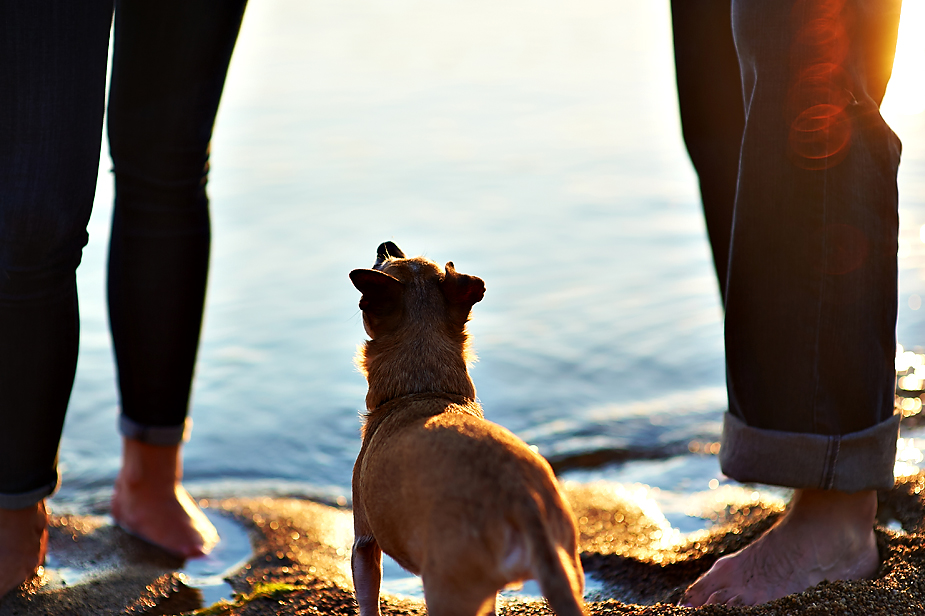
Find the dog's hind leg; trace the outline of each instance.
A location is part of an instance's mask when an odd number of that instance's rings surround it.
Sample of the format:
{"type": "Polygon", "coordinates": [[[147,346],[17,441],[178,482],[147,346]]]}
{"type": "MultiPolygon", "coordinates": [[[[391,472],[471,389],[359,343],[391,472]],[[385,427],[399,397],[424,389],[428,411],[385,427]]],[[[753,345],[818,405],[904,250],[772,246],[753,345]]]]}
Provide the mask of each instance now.
{"type": "Polygon", "coordinates": [[[584,585],[584,576],[577,553],[570,554],[564,548],[547,544],[547,546],[536,546],[541,554],[537,560],[536,567],[537,581],[552,610],[559,616],[584,616],[586,612],[581,599],[584,585]]]}
{"type": "Polygon", "coordinates": [[[481,584],[473,584],[452,575],[443,575],[437,576],[424,574],[423,579],[424,593],[428,616],[487,616],[495,614],[497,589],[485,587],[481,584]]]}
{"type": "Polygon", "coordinates": [[[379,593],[382,573],[381,566],[381,550],[373,535],[364,535],[356,538],[353,546],[351,564],[354,585],[359,608],[360,616],[380,616],[379,599],[379,593]]]}

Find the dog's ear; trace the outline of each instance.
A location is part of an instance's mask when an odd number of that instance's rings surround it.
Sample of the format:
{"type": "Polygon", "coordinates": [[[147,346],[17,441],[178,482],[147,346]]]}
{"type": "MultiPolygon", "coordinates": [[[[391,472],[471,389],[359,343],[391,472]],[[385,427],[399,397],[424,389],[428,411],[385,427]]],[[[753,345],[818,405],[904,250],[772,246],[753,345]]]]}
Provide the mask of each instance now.
{"type": "Polygon", "coordinates": [[[401,313],[402,304],[401,299],[404,288],[404,284],[397,279],[381,271],[370,269],[356,269],[351,272],[349,276],[355,287],[363,294],[359,303],[359,308],[363,311],[368,327],[368,333],[374,337],[383,333],[396,325],[401,313]]]}
{"type": "Polygon", "coordinates": [[[374,267],[378,268],[380,266],[387,260],[394,258],[405,258],[406,255],[394,242],[388,241],[381,244],[380,245],[377,250],[377,259],[374,267]]]}
{"type": "Polygon", "coordinates": [[[461,327],[467,322],[472,306],[484,298],[485,286],[483,280],[474,276],[458,273],[452,262],[447,262],[445,269],[445,276],[441,284],[443,292],[448,302],[451,316],[461,327]]]}

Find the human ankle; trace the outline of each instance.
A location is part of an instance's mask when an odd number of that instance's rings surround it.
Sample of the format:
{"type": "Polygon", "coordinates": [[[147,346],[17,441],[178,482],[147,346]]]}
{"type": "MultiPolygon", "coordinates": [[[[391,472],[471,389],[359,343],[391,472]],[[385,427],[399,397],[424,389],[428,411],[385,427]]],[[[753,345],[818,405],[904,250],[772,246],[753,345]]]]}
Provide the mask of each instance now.
{"type": "Polygon", "coordinates": [[[124,437],[122,466],[116,483],[127,489],[134,489],[141,488],[152,489],[173,490],[182,478],[182,462],[180,452],[180,445],[170,446],[152,445],[124,437]]]}
{"type": "Polygon", "coordinates": [[[47,513],[43,501],[29,507],[15,510],[0,509],[0,598],[4,595],[32,577],[43,563],[47,545],[47,513]]]}
{"type": "Polygon", "coordinates": [[[47,512],[44,501],[40,501],[34,505],[20,509],[0,509],[0,532],[13,529],[22,530],[31,530],[40,535],[47,526],[47,512]]]}
{"type": "Polygon", "coordinates": [[[857,527],[861,529],[872,529],[876,517],[877,505],[877,498],[876,491],[864,491],[851,493],[833,490],[816,490],[803,489],[795,491],[788,514],[799,516],[813,522],[824,522],[857,527]]]}
{"type": "Polygon", "coordinates": [[[849,493],[833,491],[799,491],[794,496],[791,507],[782,523],[790,527],[807,547],[812,546],[817,571],[831,581],[830,576],[834,570],[835,579],[853,579],[872,575],[879,562],[874,531],[877,502],[876,491],[849,493]]]}

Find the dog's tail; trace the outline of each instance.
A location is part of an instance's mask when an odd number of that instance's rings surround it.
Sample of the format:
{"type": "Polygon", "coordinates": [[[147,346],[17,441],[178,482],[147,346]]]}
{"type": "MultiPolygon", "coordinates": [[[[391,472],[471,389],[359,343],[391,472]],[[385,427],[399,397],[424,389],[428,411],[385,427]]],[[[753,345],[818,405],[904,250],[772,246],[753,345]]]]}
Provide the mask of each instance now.
{"type": "Polygon", "coordinates": [[[583,571],[575,547],[575,529],[570,520],[544,520],[535,509],[531,515],[527,515],[527,532],[534,556],[534,575],[552,610],[559,616],[587,616],[582,599],[584,584],[583,571]],[[548,525],[557,523],[569,527],[552,530],[548,525]],[[556,540],[557,536],[566,535],[570,540],[562,542],[556,540]]]}

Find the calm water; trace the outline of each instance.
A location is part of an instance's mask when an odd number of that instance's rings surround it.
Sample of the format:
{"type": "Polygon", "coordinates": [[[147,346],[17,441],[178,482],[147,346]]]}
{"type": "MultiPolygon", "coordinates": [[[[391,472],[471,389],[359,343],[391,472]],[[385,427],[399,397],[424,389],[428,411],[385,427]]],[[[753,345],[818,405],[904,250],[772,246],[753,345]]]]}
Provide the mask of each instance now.
{"type": "MultiPolygon", "coordinates": [[[[410,254],[421,254],[485,279],[488,294],[475,308],[471,328],[480,361],[471,371],[488,417],[510,428],[550,457],[602,450],[665,451],[718,440],[725,403],[721,314],[693,173],[683,149],[677,117],[667,1],[463,0],[263,0],[249,6],[216,128],[211,182],[214,228],[213,265],[193,403],[195,427],[186,455],[186,474],[193,489],[347,496],[366,384],[351,359],[364,334],[349,270],[372,265],[378,243],[391,238],[410,254]]],[[[90,242],[79,271],[82,323],[80,364],[61,448],[62,501],[108,490],[118,466],[117,403],[104,298],[105,259],[112,192],[105,149],[90,242]]],[[[911,348],[925,343],[925,116],[909,97],[892,101],[890,120],[903,139],[900,342],[911,348]]],[[[638,482],[661,489],[653,495],[672,523],[683,532],[703,523],[686,515],[685,500],[721,477],[715,455],[683,455],[566,474],[572,478],[638,482]]]]}

